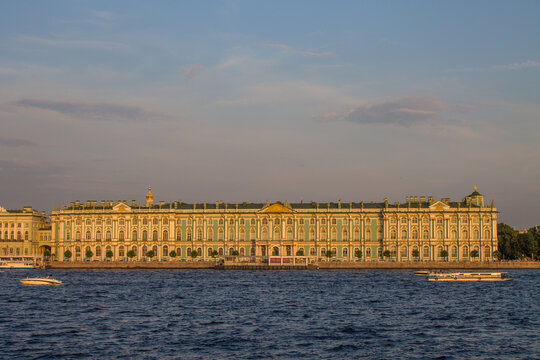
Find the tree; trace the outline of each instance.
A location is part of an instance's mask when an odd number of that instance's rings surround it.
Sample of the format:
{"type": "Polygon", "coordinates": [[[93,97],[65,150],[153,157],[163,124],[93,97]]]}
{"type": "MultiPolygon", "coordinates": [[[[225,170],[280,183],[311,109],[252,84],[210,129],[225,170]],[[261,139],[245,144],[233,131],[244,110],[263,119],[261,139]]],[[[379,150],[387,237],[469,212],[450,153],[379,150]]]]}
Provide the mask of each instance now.
{"type": "Polygon", "coordinates": [[[502,258],[509,259],[518,259],[522,253],[518,241],[518,232],[508,225],[501,222],[498,226],[498,230],[497,234],[498,238],[498,250],[500,251],[502,258]]]}
{"type": "Polygon", "coordinates": [[[236,256],[240,255],[239,254],[238,250],[234,250],[231,255],[236,256]]]}
{"type": "Polygon", "coordinates": [[[93,257],[94,254],[93,253],[91,250],[86,250],[85,256],[89,259],[93,257]]]}
{"type": "Polygon", "coordinates": [[[69,259],[72,257],[72,253],[69,249],[65,251],[64,254],[64,258],[69,259]]]}
{"type": "Polygon", "coordinates": [[[501,252],[497,250],[496,249],[493,253],[493,257],[498,258],[496,259],[501,260],[502,256],[501,252]]]}
{"type": "Polygon", "coordinates": [[[474,249],[476,250],[472,250],[470,253],[470,255],[472,258],[476,258],[480,255],[479,254],[478,250],[474,249]]]}
{"type": "Polygon", "coordinates": [[[362,251],[358,249],[355,252],[355,256],[359,261],[362,257],[362,251]]]}
{"type": "Polygon", "coordinates": [[[448,251],[446,250],[442,250],[440,253],[440,257],[444,258],[445,259],[449,258],[448,257],[448,251]]]}
{"type": "Polygon", "coordinates": [[[219,254],[217,250],[213,250],[211,253],[211,257],[214,258],[219,254]]]}
{"type": "Polygon", "coordinates": [[[151,250],[147,252],[146,255],[148,257],[151,259],[156,255],[154,251],[152,250],[151,250]]]}
{"type": "Polygon", "coordinates": [[[109,250],[107,250],[106,253],[106,257],[110,259],[114,256],[114,255],[113,251],[109,250]]]}
{"type": "Polygon", "coordinates": [[[329,251],[326,251],[325,255],[328,259],[329,261],[333,256],[333,252],[331,250],[327,250],[329,251]]]}
{"type": "Polygon", "coordinates": [[[190,255],[193,259],[197,258],[198,254],[197,251],[193,250],[190,255]]]}
{"type": "Polygon", "coordinates": [[[298,251],[297,249],[296,256],[304,256],[304,251],[303,249],[299,249],[298,251]]]}
{"type": "Polygon", "coordinates": [[[175,251],[174,250],[170,252],[169,255],[170,257],[174,259],[174,257],[175,259],[177,255],[175,251]]]}
{"type": "Polygon", "coordinates": [[[383,253],[383,255],[385,258],[389,258],[391,255],[391,254],[390,250],[385,250],[383,253]]]}
{"type": "Polygon", "coordinates": [[[414,249],[412,252],[412,256],[415,258],[419,258],[420,253],[418,249],[414,249]]]}
{"type": "Polygon", "coordinates": [[[134,258],[136,255],[134,250],[129,250],[126,255],[127,255],[127,256],[130,260],[134,258]]]}

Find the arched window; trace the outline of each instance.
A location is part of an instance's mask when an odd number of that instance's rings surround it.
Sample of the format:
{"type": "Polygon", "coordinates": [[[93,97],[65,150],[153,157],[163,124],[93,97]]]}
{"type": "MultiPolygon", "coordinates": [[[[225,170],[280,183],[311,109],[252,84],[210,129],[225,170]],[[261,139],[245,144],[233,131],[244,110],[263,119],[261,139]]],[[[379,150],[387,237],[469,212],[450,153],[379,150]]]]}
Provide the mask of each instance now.
{"type": "Polygon", "coordinates": [[[157,230],[153,230],[153,232],[152,237],[153,241],[158,241],[158,234],[157,230]]]}
{"type": "Polygon", "coordinates": [[[146,257],[147,251],[148,253],[147,247],[145,244],[142,248],[142,254],[140,254],[144,257],[146,257]]]}
{"type": "Polygon", "coordinates": [[[396,238],[396,232],[395,230],[391,230],[390,233],[390,239],[395,240],[396,238]]]}
{"type": "Polygon", "coordinates": [[[213,248],[211,247],[210,246],[207,250],[207,256],[211,257],[213,254],[213,248]]]}
{"type": "Polygon", "coordinates": [[[325,228],[322,228],[320,232],[320,234],[321,240],[326,241],[327,237],[326,230],[325,228]]]}
{"type": "Polygon", "coordinates": [[[300,241],[304,241],[305,239],[305,233],[303,228],[301,228],[300,230],[299,228],[298,236],[298,240],[300,241]]]}
{"type": "Polygon", "coordinates": [[[96,257],[101,257],[101,248],[100,246],[96,246],[95,250],[96,254],[95,253],[96,257]]]}
{"type": "Polygon", "coordinates": [[[360,240],[359,231],[360,230],[356,229],[354,231],[354,241],[358,241],[360,240]]]}
{"type": "Polygon", "coordinates": [[[462,257],[468,257],[469,255],[468,246],[463,246],[462,251],[462,257]]]}
{"type": "Polygon", "coordinates": [[[241,255],[239,256],[245,256],[245,251],[244,247],[241,247],[240,250],[239,254],[241,255]]]}
{"type": "Polygon", "coordinates": [[[229,249],[229,255],[231,255],[231,257],[234,253],[234,249],[235,248],[231,247],[229,249]]]}
{"type": "Polygon", "coordinates": [[[348,255],[348,250],[347,248],[343,248],[342,251],[342,255],[343,257],[347,257],[348,255]]]}
{"type": "MultiPolygon", "coordinates": [[[[67,230],[66,233],[66,240],[69,241],[71,240],[71,234],[69,230],[67,230]]],[[[8,233],[6,230],[5,234],[5,238],[7,241],[8,237],[8,233]]]]}
{"type": "Polygon", "coordinates": [[[181,257],[182,255],[182,250],[179,246],[177,249],[176,247],[176,253],[178,257],[181,257]]]}
{"type": "Polygon", "coordinates": [[[263,218],[262,220],[262,224],[265,225],[267,225],[268,221],[267,218],[263,218]]]}
{"type": "Polygon", "coordinates": [[[96,241],[99,241],[97,242],[101,241],[101,231],[98,230],[96,233],[96,241]]]}
{"type": "Polygon", "coordinates": [[[457,256],[457,248],[456,246],[452,246],[451,253],[452,258],[456,258],[457,256]]]}
{"type": "Polygon", "coordinates": [[[230,228],[232,229],[229,229],[229,233],[228,240],[230,241],[234,241],[235,237],[235,233],[234,229],[230,228]]]}
{"type": "Polygon", "coordinates": [[[331,233],[331,239],[332,241],[336,241],[337,239],[337,232],[336,228],[332,228],[331,233]]]}
{"type": "Polygon", "coordinates": [[[272,251],[272,255],[275,256],[279,256],[279,248],[277,247],[273,247],[272,251]]]}
{"type": "Polygon", "coordinates": [[[218,254],[219,256],[223,256],[224,255],[224,251],[223,248],[220,247],[218,250],[218,254]]]}
{"type": "Polygon", "coordinates": [[[405,239],[403,240],[407,239],[407,230],[403,229],[402,228],[401,235],[401,239],[405,239]]]}
{"type": "Polygon", "coordinates": [[[371,258],[372,252],[371,253],[371,249],[369,246],[367,249],[366,247],[365,253],[366,251],[366,256],[367,258],[371,258]]]}
{"type": "Polygon", "coordinates": [[[132,241],[135,241],[136,243],[137,239],[137,230],[133,230],[132,235],[132,241]]]}
{"type": "MultiPolygon", "coordinates": [[[[120,246],[119,248],[119,252],[118,253],[119,257],[124,257],[125,255],[124,246],[120,246]]],[[[107,251],[111,250],[110,249],[110,247],[107,247],[107,251]]]]}
{"type": "Polygon", "coordinates": [[[286,256],[291,256],[292,254],[292,249],[290,245],[287,245],[286,248],[286,256]]]}
{"type": "Polygon", "coordinates": [[[269,236],[268,231],[266,227],[264,227],[262,231],[262,240],[269,240],[269,236]]]}
{"type": "Polygon", "coordinates": [[[166,245],[164,245],[162,250],[163,252],[163,256],[167,257],[169,255],[168,246],[166,245]]]}
{"type": "Polygon", "coordinates": [[[224,233],[223,229],[219,229],[218,232],[218,239],[221,243],[223,241],[224,237],[224,233]]]}
{"type": "Polygon", "coordinates": [[[245,231],[244,229],[240,229],[239,236],[239,241],[245,241],[245,231]]]}
{"type": "Polygon", "coordinates": [[[188,229],[187,232],[187,241],[192,241],[192,234],[191,229],[188,229]]]}
{"type": "Polygon", "coordinates": [[[119,231],[119,241],[124,241],[124,231],[120,230],[122,231],[119,231]]]}
{"type": "Polygon", "coordinates": [[[323,256],[323,258],[326,254],[326,250],[327,249],[323,248],[321,250],[321,256],[323,256]]]}
{"type": "Polygon", "coordinates": [[[415,228],[412,232],[412,239],[418,239],[418,232],[415,228]]]}
{"type": "Polygon", "coordinates": [[[365,232],[365,239],[368,241],[372,240],[371,239],[371,229],[366,229],[365,232]]]}
{"type": "Polygon", "coordinates": [[[316,248],[313,246],[311,246],[310,249],[310,256],[316,256],[316,248]]]}
{"type": "Polygon", "coordinates": [[[251,246],[250,250],[250,254],[251,256],[255,256],[256,255],[255,253],[256,249],[255,246],[251,246]]]}
{"type": "Polygon", "coordinates": [[[155,244],[152,248],[152,252],[153,251],[155,256],[157,256],[158,252],[157,251],[157,247],[155,244]]]}
{"type": "Polygon", "coordinates": [[[429,233],[428,229],[424,229],[423,232],[423,238],[424,240],[428,240],[429,238],[429,233]]]}
{"type": "Polygon", "coordinates": [[[28,231],[25,231],[24,236],[24,240],[27,241],[28,241],[29,235],[28,231]]]}
{"type": "Polygon", "coordinates": [[[348,231],[347,229],[343,229],[342,234],[342,241],[346,241],[350,240],[348,238],[348,231]]]}
{"type": "Polygon", "coordinates": [[[425,258],[429,258],[429,248],[428,246],[424,246],[423,251],[423,257],[425,258]]]}
{"type": "MultiPolygon", "coordinates": [[[[293,232],[291,227],[288,227],[287,230],[287,240],[293,240],[293,232]]],[[[289,220],[293,221],[290,219],[289,219],[289,220]]]]}
{"type": "Polygon", "coordinates": [[[163,232],[163,241],[167,241],[169,240],[168,238],[169,236],[168,237],[168,232],[169,231],[165,230],[163,232]]]}
{"type": "Polygon", "coordinates": [[[401,249],[400,254],[401,258],[407,258],[408,256],[408,250],[406,246],[402,246],[401,249]]]}
{"type": "Polygon", "coordinates": [[[475,229],[473,232],[473,239],[475,239],[475,240],[479,238],[479,233],[478,229],[475,229]]]}
{"type": "Polygon", "coordinates": [[[484,250],[484,256],[485,258],[489,258],[491,255],[491,250],[490,246],[486,246],[484,250]]]}
{"type": "Polygon", "coordinates": [[[314,229],[310,229],[309,234],[309,239],[311,242],[315,241],[315,231],[314,229]]]}
{"type": "Polygon", "coordinates": [[[484,238],[486,239],[490,239],[491,237],[491,232],[489,230],[485,230],[484,233],[484,238]]]}
{"type": "Polygon", "coordinates": [[[213,241],[213,229],[207,229],[207,240],[209,241],[213,241]]]}
{"type": "Polygon", "coordinates": [[[250,239],[248,239],[252,241],[256,240],[256,231],[253,227],[250,231],[250,239]]]}
{"type": "Polygon", "coordinates": [[[91,233],[90,231],[86,231],[86,240],[89,241],[91,240],[91,233]]]}
{"type": "Polygon", "coordinates": [[[76,258],[80,258],[81,256],[81,248],[80,246],[76,246],[75,250],[75,254],[76,258]]]}
{"type": "MultiPolygon", "coordinates": [[[[78,231],[76,233],[76,241],[81,241],[81,233],[82,232],[78,231]]],[[[13,238],[13,235],[12,236],[13,238]]]]}
{"type": "Polygon", "coordinates": [[[111,233],[112,232],[108,231],[106,233],[106,241],[111,241],[111,233]]]}
{"type": "Polygon", "coordinates": [[[468,231],[466,230],[462,230],[462,240],[468,240],[469,236],[468,235],[468,231]]]}
{"type": "Polygon", "coordinates": [[[148,235],[147,230],[143,230],[142,237],[142,241],[147,241],[148,239],[148,235]]]}
{"type": "Polygon", "coordinates": [[[182,239],[182,232],[181,230],[177,230],[176,235],[176,239],[177,241],[181,241],[182,239]]]}
{"type": "Polygon", "coordinates": [[[274,232],[274,240],[280,240],[281,238],[281,234],[280,229],[279,227],[275,227],[274,232]]]}
{"type": "Polygon", "coordinates": [[[453,240],[457,239],[457,232],[456,230],[452,230],[451,233],[451,239],[453,240]]]}
{"type": "Polygon", "coordinates": [[[438,246],[437,251],[438,256],[441,257],[442,257],[443,248],[442,246],[438,246]]]}
{"type": "Polygon", "coordinates": [[[442,230],[438,230],[437,233],[437,239],[442,240],[443,238],[443,234],[442,230]]]}

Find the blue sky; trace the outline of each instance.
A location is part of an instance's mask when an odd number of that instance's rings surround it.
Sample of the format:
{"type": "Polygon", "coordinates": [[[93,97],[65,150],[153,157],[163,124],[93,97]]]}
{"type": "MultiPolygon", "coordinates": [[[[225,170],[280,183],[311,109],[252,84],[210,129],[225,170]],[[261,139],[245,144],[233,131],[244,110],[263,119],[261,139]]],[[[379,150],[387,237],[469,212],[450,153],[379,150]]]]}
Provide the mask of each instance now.
{"type": "Polygon", "coordinates": [[[403,201],[408,195],[431,195],[459,200],[476,186],[500,209],[500,220],[521,228],[540,224],[540,166],[540,118],[540,27],[537,20],[540,3],[533,1],[415,2],[215,1],[171,2],[101,1],[5,2],[0,19],[0,205],[11,209],[29,205],[42,209],[78,199],[142,199],[150,183],[158,200],[209,201],[356,201],[403,201]]]}

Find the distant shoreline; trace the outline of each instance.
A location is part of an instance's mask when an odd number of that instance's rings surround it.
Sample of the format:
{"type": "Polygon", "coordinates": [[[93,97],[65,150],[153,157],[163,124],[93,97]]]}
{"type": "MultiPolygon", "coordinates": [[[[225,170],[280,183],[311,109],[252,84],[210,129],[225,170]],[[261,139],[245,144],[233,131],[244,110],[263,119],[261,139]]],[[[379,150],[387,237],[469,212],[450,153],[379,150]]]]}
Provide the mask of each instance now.
{"type": "MultiPolygon", "coordinates": [[[[521,269],[540,269],[540,261],[484,262],[392,262],[383,261],[379,262],[322,262],[318,263],[319,269],[324,270],[384,269],[427,270],[431,269],[442,270],[460,269],[477,270],[483,269],[488,270],[521,269]]],[[[48,264],[48,269],[121,269],[125,270],[132,269],[213,269],[217,266],[215,262],[158,262],[154,261],[144,262],[132,261],[134,262],[52,262],[48,264]]],[[[292,266],[285,266],[261,264],[244,264],[240,263],[232,264],[228,263],[226,269],[245,269],[290,270],[292,266]]],[[[299,267],[300,270],[306,267],[299,267]]]]}

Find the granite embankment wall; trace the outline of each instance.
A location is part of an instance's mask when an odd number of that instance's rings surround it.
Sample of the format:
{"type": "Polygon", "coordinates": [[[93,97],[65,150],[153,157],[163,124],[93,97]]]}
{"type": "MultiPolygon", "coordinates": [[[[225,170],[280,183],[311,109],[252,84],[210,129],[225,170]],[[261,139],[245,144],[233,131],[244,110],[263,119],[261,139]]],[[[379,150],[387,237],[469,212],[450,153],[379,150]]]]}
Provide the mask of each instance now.
{"type": "MultiPolygon", "coordinates": [[[[379,262],[322,262],[318,263],[319,269],[336,270],[365,269],[392,269],[421,270],[438,269],[442,270],[459,269],[467,270],[484,269],[490,269],[494,270],[505,269],[540,269],[540,261],[529,261],[523,262],[519,261],[509,262],[399,262],[392,262],[383,261],[379,262]]],[[[151,261],[149,262],[54,262],[50,263],[50,269],[214,269],[215,262],[161,262],[151,261]]],[[[280,265],[274,265],[270,266],[266,265],[265,268],[280,269],[280,265]]],[[[243,268],[251,268],[238,263],[238,269],[243,268]]],[[[227,269],[234,269],[236,266],[228,264],[227,269]]]]}

